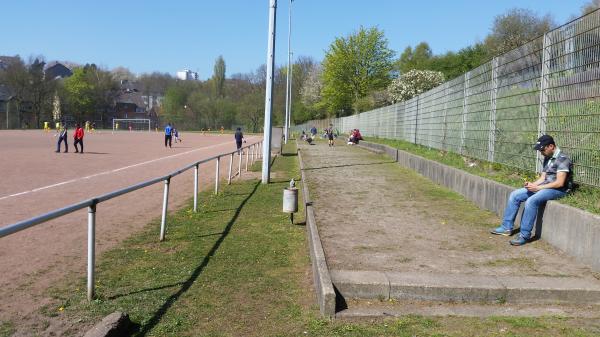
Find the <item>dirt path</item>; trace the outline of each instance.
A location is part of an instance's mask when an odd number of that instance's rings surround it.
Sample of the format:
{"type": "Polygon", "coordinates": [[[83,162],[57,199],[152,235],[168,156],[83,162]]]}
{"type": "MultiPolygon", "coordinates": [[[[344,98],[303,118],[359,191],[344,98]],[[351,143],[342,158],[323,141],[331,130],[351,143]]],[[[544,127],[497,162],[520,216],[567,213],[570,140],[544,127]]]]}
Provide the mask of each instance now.
{"type": "Polygon", "coordinates": [[[311,146],[304,143],[300,145],[305,163],[311,196],[314,201],[315,215],[330,270],[351,270],[409,272],[437,274],[455,274],[562,277],[569,276],[595,280],[589,269],[542,241],[538,241],[518,248],[508,245],[508,238],[489,234],[489,230],[500,223],[500,219],[490,212],[481,210],[461,196],[435,184],[412,171],[401,167],[385,156],[372,153],[357,147],[341,145],[330,148],[323,141],[311,146]]]}

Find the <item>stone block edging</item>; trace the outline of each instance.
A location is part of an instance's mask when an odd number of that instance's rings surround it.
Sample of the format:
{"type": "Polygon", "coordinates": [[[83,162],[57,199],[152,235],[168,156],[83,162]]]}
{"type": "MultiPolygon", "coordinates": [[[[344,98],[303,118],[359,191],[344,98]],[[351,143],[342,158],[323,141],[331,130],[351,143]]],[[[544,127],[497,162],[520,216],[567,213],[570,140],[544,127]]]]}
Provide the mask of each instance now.
{"type": "MultiPolygon", "coordinates": [[[[600,216],[550,200],[536,221],[537,233],[541,232],[541,238],[557,248],[572,256],[577,260],[596,271],[600,271],[600,216]]],[[[384,152],[403,166],[413,170],[433,181],[463,195],[467,199],[473,202],[481,208],[489,210],[502,217],[508,197],[514,188],[416,155],[381,144],[370,143],[362,141],[359,145],[367,148],[376,149],[384,152]]]]}
{"type": "Polygon", "coordinates": [[[311,202],[306,177],[304,171],[304,164],[302,160],[301,151],[298,149],[298,157],[300,166],[303,194],[303,200],[305,208],[305,214],[307,233],[309,244],[310,255],[314,282],[321,315],[334,318],[336,309],[336,296],[328,267],[326,262],[325,255],[318,231],[314,214],[314,209],[311,202]]]}

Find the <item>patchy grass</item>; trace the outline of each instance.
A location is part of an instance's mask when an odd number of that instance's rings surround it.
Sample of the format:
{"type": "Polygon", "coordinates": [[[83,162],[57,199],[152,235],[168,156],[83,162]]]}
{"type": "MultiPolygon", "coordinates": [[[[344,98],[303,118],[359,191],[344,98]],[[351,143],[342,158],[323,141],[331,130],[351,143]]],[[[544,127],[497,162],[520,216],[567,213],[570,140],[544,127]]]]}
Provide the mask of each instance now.
{"type": "Polygon", "coordinates": [[[0,337],[8,337],[12,335],[15,331],[13,324],[10,322],[6,322],[0,321],[0,337]]]}
{"type": "MultiPolygon", "coordinates": [[[[85,298],[85,279],[71,276],[50,291],[55,301],[43,310],[50,319],[61,319],[68,327],[63,335],[82,335],[81,329],[93,325],[106,315],[117,310],[126,311],[139,327],[136,336],[430,336],[592,336],[600,332],[597,324],[569,319],[548,317],[536,318],[477,318],[409,316],[355,321],[331,321],[320,317],[313,290],[304,226],[290,225],[288,216],[281,212],[282,191],[291,177],[299,177],[296,156],[277,156],[272,169],[281,177],[264,186],[257,179],[228,185],[216,196],[209,192],[201,193],[199,213],[192,213],[189,207],[169,215],[166,242],[158,242],[158,221],[148,225],[145,231],[132,237],[100,257],[97,269],[97,299],[88,304],[85,298]]],[[[0,336],[9,336],[13,328],[11,324],[1,323],[0,336]]],[[[299,218],[303,212],[301,204],[299,218]]]]}
{"type": "Polygon", "coordinates": [[[525,269],[535,269],[536,264],[534,260],[530,258],[524,257],[517,258],[504,259],[489,261],[483,265],[493,267],[514,266],[519,266],[525,269]]]}
{"type": "MultiPolygon", "coordinates": [[[[524,181],[534,181],[536,178],[536,173],[511,167],[496,163],[492,163],[464,157],[459,154],[430,148],[400,140],[394,140],[369,137],[365,140],[372,142],[386,145],[435,161],[466,171],[470,173],[514,187],[522,187],[524,181]]],[[[559,202],[597,214],[600,214],[600,188],[585,185],[581,185],[574,192],[559,200],[559,202]]]]}

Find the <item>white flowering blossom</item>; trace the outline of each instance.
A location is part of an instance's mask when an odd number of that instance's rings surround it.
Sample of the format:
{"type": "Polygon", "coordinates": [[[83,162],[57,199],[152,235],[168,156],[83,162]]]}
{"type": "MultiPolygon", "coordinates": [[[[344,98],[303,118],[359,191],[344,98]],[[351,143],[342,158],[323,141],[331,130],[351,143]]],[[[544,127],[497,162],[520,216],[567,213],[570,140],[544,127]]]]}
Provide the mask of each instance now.
{"type": "Polygon", "coordinates": [[[443,73],[437,71],[423,70],[410,70],[410,71],[398,78],[393,80],[391,84],[388,87],[388,92],[392,102],[405,101],[419,94],[429,90],[443,83],[445,80],[443,73]]]}

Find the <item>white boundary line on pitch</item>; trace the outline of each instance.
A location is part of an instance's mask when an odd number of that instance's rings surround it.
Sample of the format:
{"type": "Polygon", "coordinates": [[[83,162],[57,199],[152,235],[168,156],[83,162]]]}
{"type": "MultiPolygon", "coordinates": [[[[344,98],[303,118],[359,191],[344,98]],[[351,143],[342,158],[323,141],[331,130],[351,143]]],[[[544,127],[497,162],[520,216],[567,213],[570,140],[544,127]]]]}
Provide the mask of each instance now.
{"type": "Polygon", "coordinates": [[[60,186],[82,180],[89,179],[99,176],[114,173],[131,168],[151,163],[158,161],[175,157],[187,154],[198,151],[220,146],[227,144],[231,144],[228,142],[226,143],[222,143],[200,148],[164,157],[158,158],[143,162],[119,168],[107,171],[102,172],[79,178],[65,181],[54,184],[25,191],[5,196],[0,197],[0,201],[6,199],[31,193],[40,191],[51,188],[60,186]]]}

